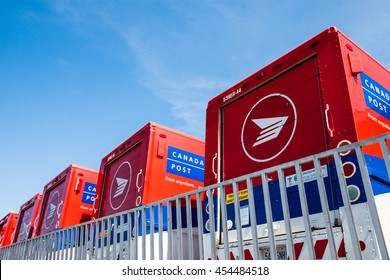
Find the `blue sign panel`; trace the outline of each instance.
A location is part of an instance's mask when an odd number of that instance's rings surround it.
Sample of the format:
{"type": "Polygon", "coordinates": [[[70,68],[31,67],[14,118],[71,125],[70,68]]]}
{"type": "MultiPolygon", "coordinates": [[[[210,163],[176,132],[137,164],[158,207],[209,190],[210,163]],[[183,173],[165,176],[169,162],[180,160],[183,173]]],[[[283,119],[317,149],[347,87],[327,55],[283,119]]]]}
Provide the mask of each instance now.
{"type": "Polygon", "coordinates": [[[373,79],[364,73],[360,74],[366,105],[366,106],[370,108],[390,121],[390,91],[377,82],[373,79]]]}
{"type": "Polygon", "coordinates": [[[166,170],[169,173],[181,176],[203,182],[204,180],[204,157],[193,153],[170,146],[168,146],[168,156],[166,170]]]}
{"type": "Polygon", "coordinates": [[[84,186],[83,196],[82,197],[82,201],[83,203],[92,204],[94,203],[96,192],[96,186],[98,185],[88,182],[86,182],[84,186]]]}

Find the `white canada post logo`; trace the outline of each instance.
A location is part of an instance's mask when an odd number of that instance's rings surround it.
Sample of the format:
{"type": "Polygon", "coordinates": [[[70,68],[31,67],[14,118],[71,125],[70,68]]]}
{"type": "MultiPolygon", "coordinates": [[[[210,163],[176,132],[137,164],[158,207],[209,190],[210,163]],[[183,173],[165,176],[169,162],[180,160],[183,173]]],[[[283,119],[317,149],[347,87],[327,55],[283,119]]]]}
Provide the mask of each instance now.
{"type": "Polygon", "coordinates": [[[256,141],[253,145],[253,147],[261,144],[271,140],[278,137],[279,134],[282,129],[288,118],[289,117],[286,116],[282,117],[267,118],[257,119],[252,119],[253,122],[257,125],[258,125],[261,130],[258,137],[257,137],[256,141]]]}
{"type": "Polygon", "coordinates": [[[285,95],[280,93],[273,93],[262,98],[250,109],[243,123],[241,135],[241,141],[244,152],[251,160],[258,162],[265,162],[273,159],[282,153],[286,149],[293,137],[296,128],[297,116],[295,105],[291,99],[285,95]]]}
{"type": "Polygon", "coordinates": [[[113,178],[111,182],[110,191],[110,205],[113,210],[119,209],[124,203],[126,199],[129,192],[130,188],[132,169],[130,164],[128,161],[124,161],[117,169],[113,178]]]}

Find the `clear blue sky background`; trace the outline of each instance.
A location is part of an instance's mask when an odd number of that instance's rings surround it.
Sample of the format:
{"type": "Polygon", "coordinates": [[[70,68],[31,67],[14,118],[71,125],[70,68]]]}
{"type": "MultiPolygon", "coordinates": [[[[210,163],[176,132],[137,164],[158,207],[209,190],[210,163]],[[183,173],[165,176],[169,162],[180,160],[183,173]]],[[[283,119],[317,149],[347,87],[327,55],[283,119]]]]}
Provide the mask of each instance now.
{"type": "Polygon", "coordinates": [[[0,218],[12,210],[18,211],[21,204],[42,190],[44,185],[72,163],[99,170],[101,159],[150,120],[202,138],[205,132],[205,111],[208,100],[279,57],[329,26],[336,26],[386,67],[390,69],[390,2],[386,0],[378,1],[341,1],[239,0],[235,1],[161,0],[96,1],[78,0],[57,1],[53,0],[0,0],[0,218]]]}

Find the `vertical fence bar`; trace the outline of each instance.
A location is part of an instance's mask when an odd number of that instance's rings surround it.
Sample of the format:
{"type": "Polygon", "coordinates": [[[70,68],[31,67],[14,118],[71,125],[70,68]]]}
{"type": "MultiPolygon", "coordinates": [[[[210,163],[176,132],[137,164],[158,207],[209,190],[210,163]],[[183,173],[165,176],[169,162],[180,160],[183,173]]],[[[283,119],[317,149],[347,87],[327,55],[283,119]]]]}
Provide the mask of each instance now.
{"type": "Polygon", "coordinates": [[[251,229],[251,233],[253,245],[253,255],[255,260],[260,260],[259,247],[258,237],[257,224],[256,209],[254,195],[252,179],[254,179],[250,177],[248,177],[247,179],[246,177],[246,182],[248,194],[248,199],[250,218],[251,229]]]}
{"type": "Polygon", "coordinates": [[[190,259],[194,259],[193,237],[192,226],[192,210],[191,199],[189,195],[186,195],[185,197],[186,201],[185,206],[186,204],[185,210],[186,208],[186,221],[187,229],[186,227],[187,233],[187,248],[188,252],[187,259],[192,260],[190,259]]]}
{"type": "Polygon", "coordinates": [[[75,247],[76,245],[77,250],[75,250],[74,259],[76,260],[80,260],[82,259],[83,247],[83,236],[84,232],[83,229],[85,226],[85,224],[81,224],[81,225],[76,226],[76,231],[77,231],[76,235],[77,237],[75,247]]]}
{"type": "Polygon", "coordinates": [[[105,254],[102,256],[104,260],[108,260],[111,259],[111,254],[112,250],[111,249],[114,245],[111,241],[112,236],[113,232],[113,226],[112,219],[111,217],[107,217],[104,227],[104,238],[106,242],[104,245],[105,245],[105,254]]]}
{"type": "Polygon", "coordinates": [[[172,259],[173,248],[172,231],[172,202],[170,199],[167,203],[167,210],[168,232],[168,246],[167,259],[170,260],[172,259]]]}
{"type": "Polygon", "coordinates": [[[163,207],[162,203],[159,203],[158,206],[158,231],[159,249],[159,258],[161,261],[164,257],[164,253],[163,238],[163,212],[162,207],[163,207]]]}
{"type": "Polygon", "coordinates": [[[221,243],[223,243],[224,255],[226,260],[230,259],[229,258],[229,243],[230,245],[228,231],[229,230],[228,225],[227,211],[226,206],[227,208],[226,201],[226,191],[225,189],[226,185],[221,185],[219,189],[220,201],[221,220],[220,221],[222,232],[222,238],[221,243]]]}
{"type": "Polygon", "coordinates": [[[93,234],[93,238],[92,247],[93,258],[94,260],[98,260],[101,253],[103,249],[103,243],[102,238],[103,238],[100,226],[102,220],[100,218],[98,221],[97,219],[92,230],[93,234]]]}
{"type": "MultiPolygon", "coordinates": [[[[64,245],[62,249],[64,253],[64,258],[65,260],[69,260],[69,244],[68,240],[70,237],[70,233],[69,229],[64,229],[63,231],[65,236],[64,241],[64,245]]],[[[49,244],[47,239],[45,237],[46,241],[45,244],[49,244]]]]}
{"type": "Polygon", "coordinates": [[[119,233],[119,239],[120,241],[119,250],[118,257],[119,255],[119,260],[123,260],[124,256],[125,234],[125,215],[127,215],[123,213],[118,217],[120,222],[118,223],[120,224],[119,227],[120,232],[119,233]]]}
{"type": "Polygon", "coordinates": [[[290,213],[288,199],[285,180],[284,171],[280,168],[277,169],[281,199],[283,214],[285,228],[287,245],[287,249],[289,256],[291,260],[295,260],[296,258],[293,240],[293,236],[290,219],[290,213]]]}
{"type": "Polygon", "coordinates": [[[132,252],[134,251],[133,248],[133,223],[132,219],[133,213],[134,212],[131,211],[127,212],[127,218],[128,222],[127,227],[128,236],[127,251],[127,259],[130,260],[132,259],[134,253],[132,252]]]}
{"type": "Polygon", "coordinates": [[[238,184],[234,179],[233,184],[234,204],[236,228],[237,235],[238,255],[239,260],[243,260],[244,258],[243,237],[242,232],[241,211],[238,184]]]}
{"type": "MultiPolygon", "coordinates": [[[[217,257],[216,250],[216,232],[215,227],[216,223],[214,215],[214,211],[217,211],[217,216],[219,216],[218,214],[218,204],[215,209],[215,207],[213,199],[213,195],[212,190],[215,190],[213,189],[207,189],[206,193],[207,193],[209,200],[209,215],[210,235],[211,253],[211,257],[214,261],[217,257]]],[[[217,203],[221,203],[219,199],[217,203]]],[[[219,205],[220,208],[222,206],[220,205],[219,205]]]]}
{"type": "Polygon", "coordinates": [[[32,259],[35,260],[37,259],[36,242],[37,244],[38,237],[37,237],[31,240],[31,252],[30,254],[32,259]]]}
{"type": "Polygon", "coordinates": [[[150,228],[149,232],[150,244],[150,260],[154,260],[155,259],[154,255],[155,249],[155,244],[154,240],[155,234],[154,236],[155,230],[155,218],[154,213],[155,205],[152,205],[148,208],[150,212],[150,228]]]}
{"type": "Polygon", "coordinates": [[[145,207],[142,207],[141,212],[141,218],[142,236],[142,260],[146,260],[146,246],[147,248],[146,239],[146,232],[147,228],[146,221],[146,211],[145,207]]]}
{"type": "Polygon", "coordinates": [[[99,237],[97,232],[98,220],[95,220],[92,224],[91,222],[90,231],[90,235],[89,233],[90,239],[89,248],[90,252],[91,260],[95,260],[98,253],[99,248],[98,243],[98,237],[99,237]]]}
{"type": "MultiPolygon", "coordinates": [[[[141,225],[139,224],[141,223],[140,219],[142,219],[141,214],[139,209],[136,209],[134,213],[134,228],[135,226],[134,235],[134,257],[137,261],[139,258],[139,242],[141,225]]],[[[142,234],[141,237],[142,239],[142,234]]],[[[142,256],[142,251],[141,254],[142,256]]]]}
{"type": "Polygon", "coordinates": [[[197,192],[196,195],[196,205],[198,229],[198,234],[199,258],[200,260],[204,260],[204,251],[203,234],[204,230],[203,229],[203,222],[202,203],[201,194],[204,194],[204,192],[197,192]]]}
{"type": "Polygon", "coordinates": [[[176,198],[176,225],[177,227],[176,232],[177,238],[176,236],[177,252],[177,259],[181,260],[182,258],[183,260],[183,252],[182,247],[183,249],[182,229],[181,202],[180,198],[176,198]]]}
{"type": "Polygon", "coordinates": [[[114,215],[110,220],[110,224],[111,228],[110,232],[112,232],[112,234],[110,237],[109,242],[111,245],[111,239],[112,241],[112,254],[109,255],[109,259],[116,260],[114,259],[118,259],[118,255],[117,251],[118,247],[117,245],[118,241],[117,236],[118,238],[118,215],[114,215]]]}
{"type": "MultiPolygon", "coordinates": [[[[58,250],[60,253],[61,251],[61,260],[65,260],[66,258],[66,251],[64,249],[66,245],[66,231],[64,230],[60,230],[59,232],[61,236],[60,241],[60,246],[59,246],[55,249],[58,250]]],[[[43,240],[45,240],[45,237],[43,237],[43,240]]],[[[47,244],[45,241],[44,244],[47,244]]]]}
{"type": "Polygon", "coordinates": [[[269,242],[270,255],[272,260],[276,260],[277,259],[277,255],[275,239],[274,233],[272,209],[270,197],[269,187],[267,174],[263,173],[261,175],[263,191],[263,195],[265,207],[265,211],[266,217],[269,242]]]}
{"type": "Polygon", "coordinates": [[[109,242],[108,237],[109,239],[109,231],[108,224],[109,222],[107,218],[105,218],[100,222],[100,226],[101,244],[101,255],[99,256],[101,260],[104,260],[106,255],[107,255],[107,249],[108,251],[110,246],[109,242]]]}
{"type": "Polygon", "coordinates": [[[71,227],[69,230],[70,241],[68,247],[69,245],[69,251],[68,260],[73,260],[74,256],[75,244],[75,237],[76,233],[75,231],[75,227],[71,227]]]}
{"type": "Polygon", "coordinates": [[[82,229],[83,229],[80,236],[81,236],[82,248],[80,256],[80,260],[86,260],[87,258],[87,253],[89,241],[88,239],[88,235],[90,224],[91,223],[86,223],[82,229]]]}
{"type": "Polygon", "coordinates": [[[350,203],[348,194],[347,187],[342,166],[342,162],[339,153],[334,150],[333,155],[337,172],[338,180],[340,187],[341,194],[344,206],[345,213],[347,225],[348,225],[350,241],[351,241],[352,251],[354,258],[358,259],[362,259],[361,251],[359,242],[356,230],[354,219],[350,203]]]}
{"type": "Polygon", "coordinates": [[[390,164],[389,149],[387,145],[387,138],[383,138],[379,141],[382,154],[385,164],[387,172],[388,177],[390,178],[390,164]]]}
{"type": "Polygon", "coordinates": [[[59,259],[59,256],[58,251],[56,247],[56,236],[57,238],[56,232],[52,232],[51,234],[50,232],[50,241],[49,254],[49,258],[53,260],[54,259],[59,259]]]}
{"type": "Polygon", "coordinates": [[[382,230],[378,212],[376,206],[373,192],[371,183],[369,177],[368,171],[366,167],[366,162],[363,155],[362,147],[357,147],[356,152],[357,157],[360,171],[362,177],[363,183],[364,188],[367,199],[367,204],[370,211],[370,215],[374,229],[376,238],[377,238],[378,246],[382,259],[389,259],[389,254],[386,247],[385,238],[382,230]]]}
{"type": "Polygon", "coordinates": [[[303,177],[301,168],[300,164],[296,163],[295,164],[295,170],[297,175],[297,179],[299,194],[300,201],[302,213],[302,217],[304,225],[305,231],[305,237],[309,259],[314,260],[315,260],[315,256],[314,245],[311,228],[310,221],[310,216],[308,208],[307,199],[304,182],[303,181],[303,177]]]}
{"type": "Polygon", "coordinates": [[[333,233],[332,224],[327,196],[325,186],[323,179],[322,167],[320,165],[320,161],[321,160],[316,157],[313,158],[313,159],[315,170],[316,175],[317,185],[319,192],[320,200],[326,229],[330,253],[330,257],[334,260],[338,258],[337,256],[336,249],[336,245],[333,233]]]}

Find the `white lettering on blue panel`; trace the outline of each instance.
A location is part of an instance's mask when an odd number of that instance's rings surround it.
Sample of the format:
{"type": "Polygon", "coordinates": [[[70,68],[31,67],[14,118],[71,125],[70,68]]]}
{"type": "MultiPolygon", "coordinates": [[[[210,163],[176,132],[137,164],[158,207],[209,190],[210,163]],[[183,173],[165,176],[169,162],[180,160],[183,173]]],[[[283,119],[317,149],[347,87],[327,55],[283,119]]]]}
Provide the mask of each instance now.
{"type": "Polygon", "coordinates": [[[168,146],[168,154],[166,170],[169,173],[181,176],[203,182],[204,180],[204,157],[187,151],[176,148],[172,146],[168,146]]]}
{"type": "Polygon", "coordinates": [[[360,73],[360,76],[366,104],[366,106],[373,110],[387,119],[390,120],[390,91],[377,82],[373,79],[364,73],[360,73]]]}
{"type": "Polygon", "coordinates": [[[87,182],[85,182],[83,194],[82,198],[82,202],[88,204],[93,204],[95,199],[96,193],[96,189],[97,185],[93,183],[87,182]]]}

